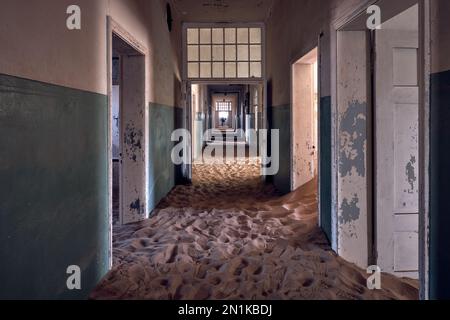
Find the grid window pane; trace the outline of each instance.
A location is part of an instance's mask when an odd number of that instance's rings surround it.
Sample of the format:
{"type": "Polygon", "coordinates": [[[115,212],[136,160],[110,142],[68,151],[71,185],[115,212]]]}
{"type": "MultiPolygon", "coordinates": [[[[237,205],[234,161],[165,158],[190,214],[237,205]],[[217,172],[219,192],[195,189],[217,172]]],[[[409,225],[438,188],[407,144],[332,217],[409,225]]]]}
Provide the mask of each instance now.
{"type": "Polygon", "coordinates": [[[187,36],[187,72],[189,78],[213,78],[217,79],[224,78],[262,78],[263,68],[263,59],[262,28],[187,28],[187,36]]]}
{"type": "Polygon", "coordinates": [[[216,104],[216,111],[219,112],[231,112],[232,110],[232,103],[231,101],[227,101],[223,100],[225,101],[217,101],[216,104]]]}
{"type": "Polygon", "coordinates": [[[237,43],[244,44],[248,44],[249,42],[249,29],[247,28],[238,28],[237,31],[237,43]]]}
{"type": "Polygon", "coordinates": [[[198,44],[199,42],[199,38],[198,29],[187,29],[187,43],[190,44],[198,44]]]}
{"type": "Polygon", "coordinates": [[[250,31],[250,43],[255,44],[261,44],[262,42],[261,28],[251,28],[250,31]]]}
{"type": "Polygon", "coordinates": [[[236,61],[236,46],[234,45],[226,45],[225,48],[225,61],[236,61]]]}
{"type": "Polygon", "coordinates": [[[234,28],[226,28],[225,31],[225,43],[228,44],[235,44],[236,42],[236,29],[234,28]]]}
{"type": "Polygon", "coordinates": [[[200,48],[200,60],[203,61],[211,61],[211,46],[209,45],[201,45],[200,48]]]}
{"type": "Polygon", "coordinates": [[[223,62],[216,62],[214,63],[213,64],[213,78],[223,78],[224,76],[224,66],[223,62]]]}
{"type": "Polygon", "coordinates": [[[200,43],[203,44],[210,44],[211,42],[211,29],[200,29],[200,43]]]}
{"type": "Polygon", "coordinates": [[[249,59],[249,49],[248,45],[238,45],[238,56],[237,60],[240,61],[248,61],[249,59]]]}
{"type": "Polygon", "coordinates": [[[203,78],[211,78],[211,63],[207,62],[209,63],[200,63],[200,77],[203,78]]]}
{"type": "Polygon", "coordinates": [[[199,49],[198,45],[189,45],[188,48],[188,61],[199,61],[199,49]]]}
{"type": "Polygon", "coordinates": [[[259,78],[262,76],[262,66],[261,62],[251,62],[250,65],[250,77],[254,77],[259,78]]]}
{"type": "Polygon", "coordinates": [[[249,76],[249,63],[247,62],[238,62],[238,78],[248,78],[249,76]]]}
{"type": "Polygon", "coordinates": [[[262,52],[261,45],[251,45],[250,48],[250,61],[262,61],[262,52]]]}
{"type": "Polygon", "coordinates": [[[212,40],[213,44],[223,44],[224,42],[224,33],[223,28],[214,28],[216,29],[212,29],[212,40]]]}
{"type": "Polygon", "coordinates": [[[236,78],[236,63],[234,62],[228,62],[226,63],[225,64],[225,77],[228,78],[236,78]]]}
{"type": "Polygon", "coordinates": [[[188,63],[188,77],[191,78],[198,78],[199,76],[199,64],[197,63],[188,63]]]}
{"type": "Polygon", "coordinates": [[[224,46],[222,45],[214,45],[213,48],[213,61],[224,61],[224,46]]]}

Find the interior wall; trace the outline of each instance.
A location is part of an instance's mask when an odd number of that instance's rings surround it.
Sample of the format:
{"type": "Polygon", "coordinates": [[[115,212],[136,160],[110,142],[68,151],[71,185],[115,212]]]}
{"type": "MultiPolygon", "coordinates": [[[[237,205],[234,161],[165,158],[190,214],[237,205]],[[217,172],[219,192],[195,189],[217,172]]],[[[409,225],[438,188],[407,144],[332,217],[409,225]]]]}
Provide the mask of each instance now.
{"type": "Polygon", "coordinates": [[[271,128],[280,130],[280,138],[284,143],[280,145],[280,171],[273,179],[275,185],[281,192],[286,193],[291,190],[291,129],[291,65],[320,44],[319,56],[320,66],[320,94],[319,98],[320,138],[319,148],[322,160],[320,164],[320,203],[321,225],[336,250],[337,248],[337,241],[332,232],[333,226],[337,225],[337,211],[338,205],[335,201],[332,188],[333,172],[336,172],[337,168],[333,161],[331,146],[333,142],[332,137],[334,130],[331,123],[334,112],[332,108],[331,87],[331,49],[332,45],[331,28],[332,22],[350,12],[361,4],[361,0],[324,0],[318,1],[308,0],[302,1],[290,0],[275,1],[270,18],[267,23],[267,54],[268,98],[268,115],[271,128]]]}
{"type": "MultiPolygon", "coordinates": [[[[267,64],[269,115],[272,129],[279,129],[282,141],[286,142],[288,147],[280,146],[280,161],[282,165],[279,172],[273,179],[277,189],[284,193],[291,191],[291,147],[291,107],[291,64],[318,46],[319,36],[322,32],[320,54],[322,76],[321,77],[319,101],[322,114],[331,113],[331,78],[330,63],[331,59],[330,52],[330,24],[336,19],[360,4],[360,0],[326,0],[318,1],[308,0],[302,1],[288,0],[275,1],[272,12],[267,24],[267,64]]],[[[329,137],[323,137],[323,141],[329,137]]]]}
{"type": "Polygon", "coordinates": [[[82,11],[82,30],[71,31],[66,28],[67,7],[74,3],[68,0],[31,1],[23,0],[6,0],[2,2],[0,33],[0,40],[2,44],[2,59],[0,59],[0,73],[9,75],[91,92],[106,94],[106,66],[105,62],[106,42],[106,20],[97,18],[106,15],[107,0],[95,1],[83,0],[77,1],[82,11]],[[85,50],[95,43],[95,49],[85,50]]]}
{"type": "MultiPolygon", "coordinates": [[[[333,61],[332,50],[335,50],[334,23],[342,20],[356,9],[361,7],[363,1],[357,0],[340,0],[309,1],[281,0],[275,2],[267,27],[267,68],[271,122],[272,128],[281,130],[280,134],[289,141],[293,129],[284,125],[290,122],[291,117],[289,104],[290,98],[290,65],[315,47],[320,42],[319,58],[320,62],[320,104],[319,108],[320,126],[320,152],[321,156],[320,173],[320,196],[321,224],[332,243],[334,249],[338,251],[338,233],[337,226],[341,225],[342,218],[354,214],[358,216],[357,221],[365,221],[369,204],[366,200],[367,191],[354,193],[354,189],[348,184],[344,183],[346,174],[340,169],[341,163],[333,154],[341,149],[342,140],[340,135],[333,138],[338,129],[332,122],[334,118],[341,122],[342,117],[350,114],[344,109],[337,114],[337,99],[333,99],[332,82],[336,75],[332,68],[333,61]]],[[[273,178],[278,189],[288,191],[291,175],[285,170],[280,170],[279,174],[273,178]]],[[[281,147],[280,161],[284,167],[289,166],[291,157],[290,150],[281,147]]],[[[367,162],[369,156],[368,149],[362,148],[360,158],[367,162]]],[[[360,237],[356,232],[340,230],[350,238],[360,237]]],[[[413,1],[404,0],[390,6],[402,6],[413,1]]],[[[385,19],[394,12],[396,8],[388,8],[385,19]]],[[[367,228],[360,224],[359,230],[367,236],[367,228]]],[[[366,261],[363,254],[357,261],[366,261]]],[[[448,46],[442,41],[441,46],[448,46]]],[[[362,20],[365,26],[364,14],[362,20]]],[[[386,1],[382,1],[386,8],[386,1]]],[[[355,170],[354,165],[350,171],[355,170]]]]}
{"type": "Polygon", "coordinates": [[[450,2],[446,0],[431,0],[431,59],[432,63],[431,86],[431,96],[430,115],[431,119],[430,170],[430,259],[430,299],[450,299],[450,256],[447,252],[450,245],[450,235],[448,231],[450,224],[450,205],[448,198],[450,187],[450,168],[447,161],[450,157],[450,128],[448,124],[450,119],[450,31],[447,24],[450,19],[450,2]]]}
{"type": "Polygon", "coordinates": [[[183,117],[179,107],[180,91],[180,53],[181,31],[175,12],[174,30],[169,35],[165,17],[165,1],[124,0],[77,0],[82,12],[81,30],[69,31],[66,27],[66,8],[73,3],[68,0],[28,1],[24,0],[4,0],[0,13],[0,41],[2,48],[0,63],[0,119],[2,135],[11,139],[0,139],[0,146],[9,157],[1,157],[1,195],[0,240],[8,245],[0,249],[0,261],[8,261],[0,267],[2,288],[0,298],[85,298],[109,268],[108,164],[108,117],[106,44],[106,18],[108,14],[148,49],[146,77],[147,127],[154,129],[166,124],[163,131],[149,131],[149,145],[148,207],[152,209],[175,184],[175,169],[170,160],[170,134],[183,117]],[[66,285],[66,268],[71,265],[80,265],[82,273],[82,291],[68,291],[66,285]],[[161,117],[168,121],[158,122],[161,117]]]}

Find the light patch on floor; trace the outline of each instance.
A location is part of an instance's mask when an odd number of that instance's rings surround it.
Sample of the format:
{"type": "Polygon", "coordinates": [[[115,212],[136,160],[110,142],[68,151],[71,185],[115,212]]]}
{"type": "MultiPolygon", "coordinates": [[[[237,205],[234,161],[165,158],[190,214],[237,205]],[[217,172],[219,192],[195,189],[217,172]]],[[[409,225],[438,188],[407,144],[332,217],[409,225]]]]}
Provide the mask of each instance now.
{"type": "Polygon", "coordinates": [[[367,289],[366,280],[368,276],[365,272],[337,257],[330,249],[322,232],[317,226],[317,202],[314,182],[285,197],[278,197],[274,189],[262,183],[259,164],[255,161],[241,162],[221,166],[207,165],[194,166],[194,182],[192,186],[178,186],[163,201],[150,219],[140,223],[116,228],[114,240],[114,267],[90,296],[94,299],[247,299],[418,299],[418,291],[414,282],[387,275],[382,277],[383,290],[371,291],[367,289]]]}

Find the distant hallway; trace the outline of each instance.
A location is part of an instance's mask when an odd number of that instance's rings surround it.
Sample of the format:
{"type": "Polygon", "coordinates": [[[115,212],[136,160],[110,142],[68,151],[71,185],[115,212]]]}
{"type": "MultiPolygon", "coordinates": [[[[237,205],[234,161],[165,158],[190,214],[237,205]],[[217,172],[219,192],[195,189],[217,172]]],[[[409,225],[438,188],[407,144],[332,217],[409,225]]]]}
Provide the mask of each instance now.
{"type": "Polygon", "coordinates": [[[150,219],[140,223],[116,228],[114,242],[114,267],[90,296],[94,299],[253,299],[263,300],[271,299],[419,299],[417,286],[413,281],[401,280],[389,275],[383,276],[383,291],[369,291],[366,285],[367,273],[335,256],[328,245],[325,237],[317,225],[317,199],[315,181],[284,197],[279,197],[271,186],[262,182],[259,163],[254,159],[226,165],[195,165],[193,169],[193,186],[177,186],[163,201],[150,219]]]}

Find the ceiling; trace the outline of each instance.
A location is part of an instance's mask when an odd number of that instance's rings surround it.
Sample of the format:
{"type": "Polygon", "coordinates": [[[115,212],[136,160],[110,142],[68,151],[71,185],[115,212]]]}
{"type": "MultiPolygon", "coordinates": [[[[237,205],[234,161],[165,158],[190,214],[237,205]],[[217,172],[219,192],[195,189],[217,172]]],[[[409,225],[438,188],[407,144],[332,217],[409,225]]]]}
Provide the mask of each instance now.
{"type": "Polygon", "coordinates": [[[216,22],[264,22],[270,14],[272,6],[273,0],[172,0],[174,8],[180,15],[183,22],[205,22],[209,23],[216,22]]]}

